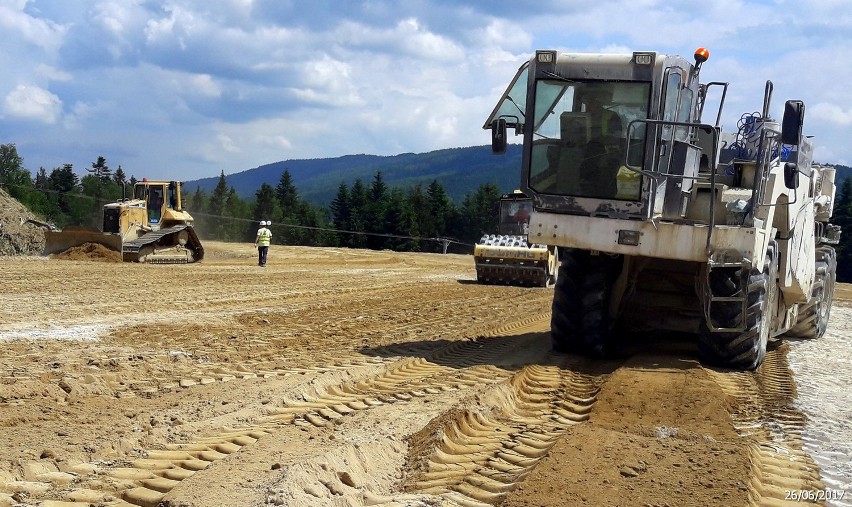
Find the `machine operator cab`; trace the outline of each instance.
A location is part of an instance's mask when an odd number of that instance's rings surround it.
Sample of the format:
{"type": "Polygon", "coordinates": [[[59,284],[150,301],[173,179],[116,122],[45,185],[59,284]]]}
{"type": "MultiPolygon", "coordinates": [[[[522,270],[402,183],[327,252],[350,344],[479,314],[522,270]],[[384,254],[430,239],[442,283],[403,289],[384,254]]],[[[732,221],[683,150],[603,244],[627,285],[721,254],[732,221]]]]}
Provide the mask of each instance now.
{"type": "Polygon", "coordinates": [[[514,193],[501,195],[500,203],[498,232],[502,235],[525,236],[528,234],[530,217],[533,210],[531,199],[519,191],[515,191],[514,193]]]}
{"type": "MultiPolygon", "coordinates": [[[[662,213],[665,196],[673,191],[665,186],[670,167],[691,167],[681,159],[700,152],[702,127],[712,127],[699,124],[698,81],[699,60],[694,65],[680,57],[647,52],[617,55],[585,54],[560,54],[555,51],[538,51],[531,60],[523,64],[483,128],[492,129],[492,145],[496,154],[505,149],[507,126],[524,136],[524,157],[522,163],[522,184],[524,192],[532,196],[536,208],[561,213],[620,216],[646,219],[662,213]]],[[[694,171],[687,175],[675,175],[676,201],[688,191],[699,162],[695,156],[694,171]]],[[[717,146],[715,139],[703,143],[704,153],[716,154],[717,146]]]]}
{"type": "Polygon", "coordinates": [[[160,226],[169,210],[179,210],[179,203],[177,182],[149,181],[145,178],[140,182],[136,183],[134,190],[134,197],[135,199],[144,201],[147,211],[147,221],[149,226],[156,229],[160,226]]]}

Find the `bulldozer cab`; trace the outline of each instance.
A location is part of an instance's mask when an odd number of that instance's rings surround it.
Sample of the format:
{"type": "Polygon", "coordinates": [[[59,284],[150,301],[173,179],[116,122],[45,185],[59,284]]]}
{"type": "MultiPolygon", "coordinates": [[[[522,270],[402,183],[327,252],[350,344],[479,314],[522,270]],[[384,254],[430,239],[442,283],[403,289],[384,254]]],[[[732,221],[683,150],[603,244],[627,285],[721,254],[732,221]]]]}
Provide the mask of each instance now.
{"type": "Polygon", "coordinates": [[[151,182],[144,180],[137,183],[134,189],[134,198],[140,200],[144,201],[147,211],[147,221],[149,225],[157,225],[162,223],[168,214],[168,210],[178,210],[180,205],[179,186],[177,182],[151,182]]]}
{"type": "Polygon", "coordinates": [[[161,185],[149,187],[148,194],[147,204],[148,218],[148,222],[153,224],[162,222],[163,209],[165,205],[164,190],[161,185]]]}
{"type": "Polygon", "coordinates": [[[533,210],[532,200],[523,193],[518,192],[516,193],[502,195],[500,200],[499,221],[498,232],[502,235],[524,235],[528,234],[530,216],[533,210]]]}

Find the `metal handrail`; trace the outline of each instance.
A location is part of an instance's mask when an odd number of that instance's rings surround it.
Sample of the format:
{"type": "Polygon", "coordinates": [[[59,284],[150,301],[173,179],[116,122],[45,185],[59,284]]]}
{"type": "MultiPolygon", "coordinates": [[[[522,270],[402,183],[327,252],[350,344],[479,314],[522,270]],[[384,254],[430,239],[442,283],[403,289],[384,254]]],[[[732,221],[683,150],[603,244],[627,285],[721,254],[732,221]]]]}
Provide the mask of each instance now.
{"type": "MultiPolygon", "coordinates": [[[[686,122],[646,119],[635,119],[628,124],[625,148],[624,166],[630,170],[650,177],[657,181],[670,178],[683,180],[685,179],[698,180],[702,178],[675,174],[664,174],[654,171],[648,171],[636,166],[631,166],[628,159],[630,151],[631,139],[631,133],[637,124],[682,126],[710,131],[713,140],[709,163],[710,170],[710,183],[711,191],[715,192],[715,185],[716,167],[718,163],[716,149],[719,144],[719,131],[716,126],[704,123],[686,122]]],[[[706,246],[706,252],[709,257],[711,252],[712,236],[715,225],[715,195],[710,201],[710,216],[706,246]]]]}

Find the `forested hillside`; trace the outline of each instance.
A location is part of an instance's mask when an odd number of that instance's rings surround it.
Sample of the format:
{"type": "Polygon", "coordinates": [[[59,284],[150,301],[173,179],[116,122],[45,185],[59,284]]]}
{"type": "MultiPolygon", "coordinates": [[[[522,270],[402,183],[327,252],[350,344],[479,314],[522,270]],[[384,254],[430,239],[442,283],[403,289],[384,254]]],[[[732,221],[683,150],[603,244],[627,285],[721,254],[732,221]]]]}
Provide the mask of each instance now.
{"type": "MultiPolygon", "coordinates": [[[[462,253],[472,252],[472,246],[483,234],[496,232],[497,209],[501,189],[492,181],[470,189],[456,202],[435,178],[425,184],[418,182],[401,187],[386,183],[382,171],[376,171],[367,179],[355,178],[351,185],[342,181],[334,185],[334,193],[322,207],[303,198],[289,170],[282,170],[271,183],[261,183],[248,198],[243,198],[222,172],[213,189],[207,192],[199,186],[183,185],[183,203],[195,219],[195,225],[201,238],[228,241],[253,241],[260,220],[272,220],[273,243],[316,246],[341,246],[414,251],[448,251],[462,253]]],[[[0,183],[12,196],[30,209],[35,218],[49,222],[61,228],[72,224],[100,228],[103,205],[129,195],[136,178],[128,178],[120,166],[113,172],[103,157],[98,157],[81,179],[69,163],[48,172],[41,167],[34,177],[25,168],[14,144],[0,145],[0,183]]]]}
{"type": "MultiPolygon", "coordinates": [[[[467,193],[486,183],[493,183],[502,191],[510,191],[518,187],[520,181],[521,145],[510,145],[503,156],[493,156],[490,146],[482,146],[447,149],[418,154],[409,153],[392,156],[350,155],[336,158],[282,161],[227,175],[228,182],[241,198],[249,199],[263,183],[275,183],[285,170],[289,171],[293,182],[307,201],[319,205],[326,205],[334,198],[341,182],[351,185],[358,179],[369,181],[377,172],[381,172],[386,184],[408,190],[418,184],[425,186],[436,180],[444,189],[449,198],[459,204],[467,193]]],[[[218,178],[213,177],[184,182],[193,191],[197,187],[209,193],[218,185],[218,178]]]]}
{"type": "Polygon", "coordinates": [[[835,181],[838,189],[841,188],[845,180],[852,178],[852,167],[841,165],[835,165],[836,172],[836,176],[835,181]]]}

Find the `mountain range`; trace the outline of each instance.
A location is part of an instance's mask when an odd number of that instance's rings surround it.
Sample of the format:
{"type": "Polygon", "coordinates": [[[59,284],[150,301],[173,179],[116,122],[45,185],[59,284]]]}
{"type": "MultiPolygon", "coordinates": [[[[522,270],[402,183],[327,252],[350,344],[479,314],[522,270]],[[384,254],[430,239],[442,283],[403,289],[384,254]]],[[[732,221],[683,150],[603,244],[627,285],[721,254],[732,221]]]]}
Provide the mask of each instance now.
{"type": "MultiPolygon", "coordinates": [[[[287,160],[273,163],[236,173],[225,175],[227,184],[233,187],[241,198],[254,199],[256,192],[264,182],[276,187],[284,170],[289,170],[293,182],[302,197],[315,205],[327,206],[334,198],[342,181],[350,187],[358,178],[369,187],[377,171],[381,171],[384,182],[391,187],[409,188],[420,183],[424,188],[435,179],[440,183],[454,203],[460,204],[467,193],[473,193],[481,184],[494,183],[502,193],[519,188],[522,145],[509,145],[505,154],[498,156],[492,154],[490,145],[445,149],[422,153],[406,153],[390,156],[359,154],[332,158],[287,160]]],[[[210,194],[220,180],[217,176],[184,182],[185,192],[190,193],[199,188],[210,194]]],[[[837,165],[836,183],[838,190],[844,179],[852,177],[852,167],[837,165]]]]}
{"type": "MultiPolygon", "coordinates": [[[[482,184],[494,182],[503,193],[520,187],[521,145],[509,145],[505,154],[498,156],[492,154],[490,145],[469,147],[444,149],[423,153],[406,153],[390,156],[382,156],[362,154],[320,159],[287,160],[273,163],[236,173],[224,175],[228,186],[233,186],[240,198],[251,199],[264,182],[276,187],[284,170],[288,170],[301,197],[314,204],[327,206],[334,198],[342,181],[350,188],[357,178],[369,187],[376,173],[380,171],[384,182],[391,187],[410,188],[419,183],[425,188],[435,179],[441,184],[453,202],[460,204],[467,193],[473,193],[482,184]]],[[[183,182],[185,192],[190,193],[200,188],[209,194],[216,186],[219,180],[217,176],[183,182]]]]}

